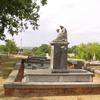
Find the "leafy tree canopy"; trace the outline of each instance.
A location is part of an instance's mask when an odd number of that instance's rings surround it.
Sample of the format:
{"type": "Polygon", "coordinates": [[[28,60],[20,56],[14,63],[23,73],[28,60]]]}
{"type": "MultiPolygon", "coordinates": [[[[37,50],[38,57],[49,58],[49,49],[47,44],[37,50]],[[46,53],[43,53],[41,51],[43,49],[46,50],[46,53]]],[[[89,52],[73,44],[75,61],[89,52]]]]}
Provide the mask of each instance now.
{"type": "Polygon", "coordinates": [[[50,46],[46,44],[43,44],[39,47],[34,47],[32,51],[34,56],[46,56],[46,53],[50,53],[50,46]]]}
{"type": "Polygon", "coordinates": [[[4,45],[0,45],[0,54],[7,52],[6,51],[6,46],[4,45]]]}
{"type": "Polygon", "coordinates": [[[42,5],[43,5],[47,4],[47,0],[0,0],[0,39],[3,40],[6,38],[6,34],[4,33],[6,29],[13,37],[14,34],[18,34],[18,32],[28,28],[29,23],[33,28],[34,29],[38,29],[39,24],[38,26],[39,15],[38,13],[40,8],[40,4],[36,2],[40,1],[42,5]]]}
{"type": "Polygon", "coordinates": [[[84,59],[89,60],[93,59],[94,53],[95,55],[97,60],[100,60],[100,44],[98,43],[89,43],[85,44],[81,44],[76,46],[74,46],[69,49],[69,53],[74,53],[76,56],[76,58],[84,59]]]}
{"type": "Polygon", "coordinates": [[[12,40],[6,40],[6,46],[5,44],[6,50],[8,53],[15,53],[17,49],[15,42],[12,40]]]}

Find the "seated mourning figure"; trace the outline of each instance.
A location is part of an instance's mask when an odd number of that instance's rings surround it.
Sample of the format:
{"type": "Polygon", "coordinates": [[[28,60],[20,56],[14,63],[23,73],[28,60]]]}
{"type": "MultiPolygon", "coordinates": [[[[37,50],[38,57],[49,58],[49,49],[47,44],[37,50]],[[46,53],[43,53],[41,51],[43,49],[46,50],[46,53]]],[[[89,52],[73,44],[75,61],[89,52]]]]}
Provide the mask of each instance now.
{"type": "Polygon", "coordinates": [[[59,33],[56,39],[53,40],[53,42],[67,42],[67,32],[66,28],[65,28],[62,26],[59,27],[61,28],[56,30],[57,32],[58,33],[59,33]]]}

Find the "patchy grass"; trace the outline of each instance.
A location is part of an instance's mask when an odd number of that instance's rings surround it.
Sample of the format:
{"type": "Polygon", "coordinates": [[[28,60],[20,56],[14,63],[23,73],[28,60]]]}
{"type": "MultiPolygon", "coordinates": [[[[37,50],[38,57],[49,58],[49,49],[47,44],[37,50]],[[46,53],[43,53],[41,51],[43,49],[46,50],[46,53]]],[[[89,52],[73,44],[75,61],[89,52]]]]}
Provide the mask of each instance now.
{"type": "MultiPolygon", "coordinates": [[[[11,58],[13,57],[4,56],[0,56],[0,100],[4,100],[4,97],[5,99],[4,95],[4,92],[3,85],[5,81],[6,80],[13,69],[16,63],[16,62],[20,60],[20,58],[13,58],[15,57],[11,58]]],[[[10,99],[6,99],[5,100],[9,100],[10,99]]]]}
{"type": "Polygon", "coordinates": [[[0,78],[6,79],[10,73],[13,69],[16,63],[19,59],[17,58],[13,58],[5,56],[1,56],[3,57],[0,57],[0,78]]]}
{"type": "Polygon", "coordinates": [[[18,58],[14,58],[5,56],[0,56],[0,86],[3,85],[3,84],[5,80],[9,75],[10,73],[13,69],[17,61],[19,61],[19,59],[18,58]]]}

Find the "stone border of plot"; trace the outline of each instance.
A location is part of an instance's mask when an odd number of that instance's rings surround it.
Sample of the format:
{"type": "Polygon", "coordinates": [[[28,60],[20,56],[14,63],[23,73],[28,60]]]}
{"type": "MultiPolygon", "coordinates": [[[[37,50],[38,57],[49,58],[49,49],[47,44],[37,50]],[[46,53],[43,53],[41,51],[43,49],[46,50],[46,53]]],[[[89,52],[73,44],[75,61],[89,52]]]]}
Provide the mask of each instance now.
{"type": "Polygon", "coordinates": [[[17,62],[14,69],[10,74],[8,78],[6,80],[4,85],[8,84],[13,83],[15,82],[18,76],[21,66],[21,62],[17,62]]]}
{"type": "Polygon", "coordinates": [[[86,83],[61,83],[57,84],[59,83],[35,83],[36,82],[32,83],[27,83],[15,82],[12,84],[6,84],[5,87],[5,95],[8,96],[60,96],[75,95],[89,95],[96,94],[100,94],[100,84],[86,83]]]}
{"type": "Polygon", "coordinates": [[[5,85],[4,83],[4,88],[5,96],[60,96],[75,95],[87,95],[96,94],[100,94],[100,83],[84,82],[65,82],[67,83],[63,82],[51,82],[53,83],[47,82],[21,82],[22,78],[23,78],[23,74],[24,68],[21,63],[17,63],[14,70],[11,73],[6,81],[5,85]],[[20,76],[20,80],[19,78],[20,76]]]}
{"type": "Polygon", "coordinates": [[[96,70],[94,71],[95,73],[100,75],[100,70],[96,70]]]}

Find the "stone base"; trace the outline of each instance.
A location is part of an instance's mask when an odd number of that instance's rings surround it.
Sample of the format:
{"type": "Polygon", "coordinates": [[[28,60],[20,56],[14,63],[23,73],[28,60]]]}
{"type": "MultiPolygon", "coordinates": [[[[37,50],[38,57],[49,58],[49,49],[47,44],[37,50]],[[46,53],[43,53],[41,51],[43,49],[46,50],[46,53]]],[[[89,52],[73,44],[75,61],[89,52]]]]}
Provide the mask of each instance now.
{"type": "MultiPolygon", "coordinates": [[[[86,95],[95,94],[100,94],[100,83],[88,82],[23,82],[22,79],[24,75],[23,74],[23,70],[25,73],[28,73],[28,71],[24,71],[23,66],[21,66],[18,68],[18,65],[16,70],[15,68],[9,76],[4,85],[4,90],[5,96],[59,96],[76,95],[84,95],[88,94],[86,95]],[[20,75],[19,73],[20,71],[20,75]]],[[[34,73],[35,75],[38,71],[38,76],[40,72],[40,74],[46,73],[44,74],[48,74],[48,72],[46,71],[43,72],[39,70],[35,71],[34,72],[34,73]]],[[[33,70],[29,70],[30,74],[32,71],[33,70]]],[[[51,72],[49,71],[50,74],[51,72]]]]}
{"type": "Polygon", "coordinates": [[[93,73],[90,72],[85,70],[79,69],[81,70],[52,70],[54,71],[52,74],[52,71],[46,69],[44,70],[45,69],[39,70],[33,70],[25,69],[23,82],[92,82],[93,80],[93,73]]]}
{"type": "Polygon", "coordinates": [[[87,95],[96,94],[100,94],[100,84],[86,83],[78,83],[74,82],[76,83],[59,83],[61,84],[55,83],[51,84],[47,83],[22,83],[6,84],[5,87],[5,95],[8,96],[60,96],[75,95],[87,95]]]}
{"type": "Polygon", "coordinates": [[[87,73],[88,71],[87,70],[79,69],[54,69],[53,68],[52,73],[87,73]]]}

